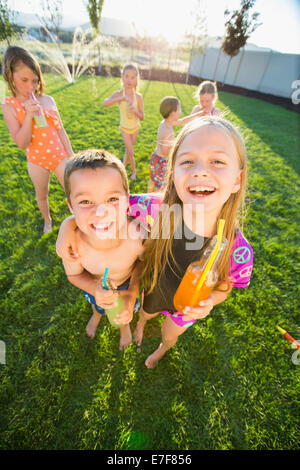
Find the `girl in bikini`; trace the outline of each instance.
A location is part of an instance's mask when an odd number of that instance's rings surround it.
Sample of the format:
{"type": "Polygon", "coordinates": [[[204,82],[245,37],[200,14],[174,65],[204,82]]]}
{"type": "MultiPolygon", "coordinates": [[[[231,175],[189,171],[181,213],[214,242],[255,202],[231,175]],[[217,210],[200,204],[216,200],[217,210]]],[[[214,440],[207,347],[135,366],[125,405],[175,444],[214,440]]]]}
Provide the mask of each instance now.
{"type": "Polygon", "coordinates": [[[140,125],[140,121],[144,119],[143,100],[142,95],[136,91],[137,89],[139,76],[137,67],[133,64],[126,64],[123,69],[122,74],[122,78],[123,88],[115,92],[108,98],[104,100],[103,105],[104,107],[108,107],[116,103],[118,103],[120,111],[120,127],[125,146],[125,152],[123,162],[125,166],[129,162],[132,169],[132,174],[130,178],[135,181],[136,177],[136,169],[134,155],[134,145],[136,141],[140,125]]]}
{"type": "Polygon", "coordinates": [[[44,83],[38,62],[27,50],[14,46],[7,48],[4,59],[4,78],[12,95],[4,98],[2,105],[4,118],[11,136],[18,147],[26,150],[28,172],[35,189],[37,204],[44,220],[43,234],[52,230],[52,223],[49,209],[48,196],[50,171],[53,171],[62,186],[65,165],[69,157],[73,155],[71,144],[62,124],[54,99],[50,96],[44,95],[44,83]],[[35,113],[41,113],[45,115],[46,127],[38,128],[33,118],[35,113]]]}
{"type": "Polygon", "coordinates": [[[197,105],[192,109],[192,114],[201,112],[202,110],[203,115],[220,115],[221,111],[215,107],[215,103],[218,97],[217,86],[216,88],[216,83],[209,81],[203,81],[199,86],[195,94],[195,98],[199,101],[199,105],[197,105]]]}

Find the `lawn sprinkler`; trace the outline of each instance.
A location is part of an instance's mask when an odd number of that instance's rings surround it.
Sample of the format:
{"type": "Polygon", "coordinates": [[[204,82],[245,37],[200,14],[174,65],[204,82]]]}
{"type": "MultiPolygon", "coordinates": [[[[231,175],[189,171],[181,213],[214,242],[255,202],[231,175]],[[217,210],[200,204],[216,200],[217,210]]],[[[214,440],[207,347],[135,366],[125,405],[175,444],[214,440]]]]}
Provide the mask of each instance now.
{"type": "Polygon", "coordinates": [[[282,335],[290,342],[295,346],[297,350],[300,350],[300,343],[293,338],[290,334],[279,326],[277,326],[277,328],[282,335]]]}

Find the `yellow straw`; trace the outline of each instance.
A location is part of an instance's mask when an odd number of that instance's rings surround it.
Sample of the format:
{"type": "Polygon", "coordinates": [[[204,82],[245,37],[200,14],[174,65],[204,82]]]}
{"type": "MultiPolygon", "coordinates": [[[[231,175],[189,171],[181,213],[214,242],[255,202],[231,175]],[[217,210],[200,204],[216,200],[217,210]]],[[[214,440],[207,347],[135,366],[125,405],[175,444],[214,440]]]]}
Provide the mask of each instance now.
{"type": "Polygon", "coordinates": [[[222,241],[222,236],[224,228],[225,222],[225,220],[224,219],[220,219],[218,227],[217,236],[217,241],[220,242],[222,241]]]}
{"type": "Polygon", "coordinates": [[[225,221],[224,219],[220,219],[218,227],[217,236],[217,242],[215,247],[200,278],[196,287],[192,298],[191,304],[192,306],[194,302],[197,297],[198,293],[199,292],[212,265],[218,253],[221,244],[225,221]]]}

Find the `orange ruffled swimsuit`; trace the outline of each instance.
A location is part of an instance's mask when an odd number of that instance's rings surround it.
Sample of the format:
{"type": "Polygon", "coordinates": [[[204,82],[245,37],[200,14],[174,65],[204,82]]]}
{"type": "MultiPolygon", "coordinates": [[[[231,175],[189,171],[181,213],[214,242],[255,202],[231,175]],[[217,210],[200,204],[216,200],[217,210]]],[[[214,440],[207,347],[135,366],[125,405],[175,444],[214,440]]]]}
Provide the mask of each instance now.
{"type": "MultiPolygon", "coordinates": [[[[30,144],[26,148],[27,158],[28,162],[44,168],[48,170],[55,170],[59,163],[68,156],[57,132],[57,129],[61,128],[57,111],[53,110],[45,110],[43,109],[48,126],[43,128],[37,128],[33,118],[32,131],[32,139],[30,144]]],[[[4,97],[4,103],[12,105],[16,112],[19,123],[22,127],[26,113],[24,105],[19,100],[14,97],[4,97]]]]}

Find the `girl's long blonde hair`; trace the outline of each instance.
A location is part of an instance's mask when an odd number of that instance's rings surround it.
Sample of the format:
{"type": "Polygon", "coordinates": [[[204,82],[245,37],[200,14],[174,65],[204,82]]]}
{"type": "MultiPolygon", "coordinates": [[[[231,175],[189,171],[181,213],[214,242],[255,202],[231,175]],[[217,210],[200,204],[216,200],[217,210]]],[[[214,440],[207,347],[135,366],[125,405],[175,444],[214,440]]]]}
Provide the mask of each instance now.
{"type": "Polygon", "coordinates": [[[224,132],[232,139],[236,147],[241,173],[240,188],[236,193],[232,193],[228,199],[224,204],[218,216],[216,223],[218,225],[221,218],[226,220],[223,234],[228,241],[227,245],[220,260],[218,267],[218,282],[215,288],[218,288],[223,282],[227,283],[227,291],[230,287],[228,276],[230,265],[230,255],[233,242],[240,224],[239,216],[244,215],[244,196],[246,188],[247,170],[247,162],[246,151],[243,139],[237,129],[228,121],[220,117],[214,116],[206,116],[194,120],[187,124],[181,131],[176,139],[170,155],[167,182],[161,209],[151,231],[150,237],[145,241],[144,266],[142,280],[148,294],[152,291],[159,280],[159,276],[164,270],[167,264],[171,267],[171,260],[176,267],[176,262],[172,249],[172,245],[175,231],[181,221],[181,215],[175,212],[173,218],[169,220],[170,212],[169,208],[176,204],[180,204],[182,208],[182,202],[179,198],[176,191],[173,179],[174,166],[178,150],[185,138],[192,133],[205,126],[211,126],[224,132]],[[163,238],[162,235],[167,224],[170,224],[170,238],[163,238]]]}

